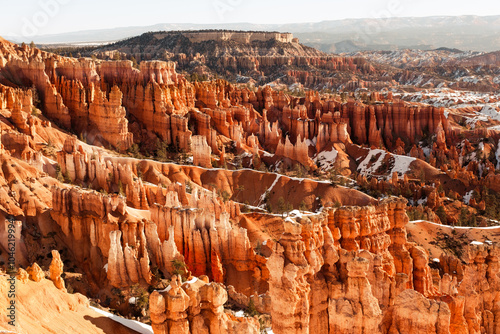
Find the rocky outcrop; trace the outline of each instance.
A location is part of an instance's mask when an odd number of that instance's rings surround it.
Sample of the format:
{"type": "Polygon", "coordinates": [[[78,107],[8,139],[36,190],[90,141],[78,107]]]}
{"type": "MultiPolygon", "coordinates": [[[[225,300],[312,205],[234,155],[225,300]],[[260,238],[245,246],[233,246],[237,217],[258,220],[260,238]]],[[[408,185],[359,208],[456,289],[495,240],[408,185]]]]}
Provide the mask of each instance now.
{"type": "MultiPolygon", "coordinates": [[[[148,150],[158,149],[158,141],[178,152],[189,152],[200,145],[192,143],[192,136],[203,136],[214,154],[220,154],[231,140],[235,142],[238,154],[249,153],[261,162],[264,157],[269,165],[279,158],[287,158],[314,170],[315,165],[311,158],[336,143],[384,146],[392,151],[403,138],[412,145],[425,136],[436,134],[436,158],[438,162],[447,152],[447,146],[453,136],[443,108],[409,104],[373,94],[364,104],[351,99],[343,100],[337,96],[323,96],[310,90],[302,100],[272,89],[268,86],[253,89],[238,87],[221,80],[190,83],[182,76],[176,73],[176,65],[172,62],[153,61],[143,62],[136,69],[131,61],[95,62],[90,59],[71,59],[40,52],[32,54],[26,52],[24,57],[12,58],[1,71],[5,77],[16,76],[24,87],[36,87],[46,116],[67,128],[75,131],[90,143],[104,146],[109,145],[123,152],[135,143],[148,143],[148,150]],[[277,159],[268,159],[274,153],[277,159]],[[378,102],[369,105],[372,100],[378,102]]],[[[338,57],[316,58],[291,58],[284,62],[293,66],[310,65],[338,70],[346,69],[358,71],[366,65],[362,60],[338,57]]],[[[19,103],[3,102],[14,110],[13,118],[18,127],[26,134],[30,133],[29,119],[19,112],[19,103]]],[[[257,62],[262,66],[274,67],[281,61],[261,57],[257,62]]],[[[24,97],[20,97],[21,109],[25,111],[30,108],[29,93],[24,97]]],[[[202,166],[209,166],[208,159],[200,157],[197,149],[195,158],[203,160],[202,166]]],[[[208,151],[203,147],[203,156],[208,151]]]]}
{"type": "Polygon", "coordinates": [[[211,159],[211,149],[208,145],[204,136],[192,136],[191,149],[193,153],[193,165],[207,168],[212,168],[211,159]]]}
{"type": "Polygon", "coordinates": [[[332,298],[328,304],[329,328],[330,332],[337,333],[372,333],[377,331],[378,327],[379,319],[382,314],[378,301],[372,294],[370,284],[366,276],[370,265],[369,261],[363,258],[356,258],[348,262],[346,267],[348,272],[347,284],[344,298],[341,291],[331,291],[332,298]]]}
{"type": "Polygon", "coordinates": [[[435,301],[427,299],[415,290],[407,289],[397,296],[393,304],[384,317],[384,321],[382,325],[382,333],[437,333],[450,333],[450,317],[451,313],[447,303],[440,301],[435,301]]]}
{"type": "Polygon", "coordinates": [[[16,279],[22,283],[27,283],[29,278],[29,273],[28,275],[27,271],[22,268],[19,268],[16,277],[16,279]]]}
{"type": "MultiPolygon", "coordinates": [[[[38,333],[43,334],[71,332],[69,333],[91,333],[102,334],[107,333],[130,334],[138,333],[106,317],[90,308],[90,302],[88,298],[79,293],[69,294],[56,288],[51,281],[44,279],[38,282],[28,280],[22,283],[17,282],[15,290],[16,296],[15,326],[8,325],[13,319],[7,317],[7,312],[0,314],[0,332],[38,333]],[[90,319],[100,319],[97,327],[90,319]]],[[[3,274],[0,277],[0,307],[7,309],[13,299],[9,298],[10,283],[7,276],[3,274]]]]}
{"type": "Polygon", "coordinates": [[[118,148],[120,150],[127,150],[133,143],[133,134],[128,132],[128,121],[126,117],[126,111],[122,104],[122,97],[123,95],[117,86],[113,86],[109,94],[109,98],[104,97],[104,93],[98,89],[91,93],[89,107],[89,120],[90,124],[95,125],[104,139],[114,147],[118,148]]]}
{"type": "MultiPolygon", "coordinates": [[[[483,244],[481,245],[469,245],[465,251],[462,259],[466,264],[464,271],[463,278],[458,287],[458,296],[465,296],[464,308],[459,310],[463,312],[468,327],[462,331],[468,330],[469,332],[490,331],[495,332],[499,326],[495,320],[498,310],[494,303],[489,300],[494,300],[498,294],[499,284],[499,279],[498,275],[499,269],[498,263],[499,259],[499,251],[498,246],[483,244]],[[483,313],[483,317],[477,316],[483,313]]],[[[459,315],[463,315],[460,311],[459,315]]]]}
{"type": "Polygon", "coordinates": [[[59,253],[57,250],[53,250],[52,253],[52,259],[51,264],[49,270],[49,276],[50,278],[54,283],[57,288],[61,290],[66,291],[65,284],[63,278],[62,279],[61,275],[63,272],[63,268],[64,266],[59,253]]]}
{"type": "Polygon", "coordinates": [[[150,297],[150,308],[152,325],[155,334],[160,333],[225,333],[229,334],[250,333],[260,333],[258,320],[254,318],[236,318],[225,312],[223,306],[227,300],[227,293],[224,286],[220,284],[201,280],[195,277],[189,281],[182,284],[179,276],[174,276],[170,284],[165,290],[153,292],[150,297]]]}
{"type": "Polygon", "coordinates": [[[184,260],[190,271],[197,275],[207,274],[218,281],[238,282],[238,275],[252,275],[256,270],[260,273],[258,278],[248,292],[261,291],[267,275],[262,262],[258,260],[248,240],[246,230],[232,227],[229,220],[238,215],[239,210],[231,207],[231,203],[221,203],[214,194],[196,190],[190,195],[189,208],[184,208],[178,199],[182,193],[179,189],[171,188],[164,205],[152,204],[149,211],[144,212],[142,218],[130,213],[123,196],[107,196],[99,193],[76,190],[54,189],[52,218],[59,224],[78,260],[83,262],[86,257],[92,259],[89,271],[94,279],[101,281],[106,277],[112,286],[121,287],[131,283],[151,280],[150,263],[169,276],[173,273],[172,260],[184,260]],[[105,266],[107,273],[102,271],[105,266]],[[226,270],[229,276],[224,276],[226,270]],[[233,269],[227,271],[228,266],[233,269]]]}
{"type": "Polygon", "coordinates": [[[305,166],[310,167],[313,165],[313,161],[309,158],[308,151],[308,146],[306,142],[301,139],[299,134],[296,145],[292,144],[287,136],[284,143],[280,142],[276,150],[276,155],[291,159],[300,163],[305,166]]]}
{"type": "Polygon", "coordinates": [[[221,31],[219,32],[181,32],[181,34],[189,39],[193,43],[198,43],[206,41],[233,41],[237,43],[241,43],[246,44],[250,43],[254,41],[264,41],[275,40],[282,43],[291,43],[293,39],[293,34],[289,33],[280,33],[258,32],[230,31],[221,31]]]}
{"type": "Polygon", "coordinates": [[[34,59],[27,61],[20,59],[13,59],[1,70],[5,75],[9,75],[21,81],[27,87],[35,87],[42,102],[44,110],[47,116],[64,127],[71,128],[71,116],[69,110],[64,104],[63,100],[56,87],[50,80],[46,72],[47,68],[43,60],[39,58],[34,58],[34,59]]]}
{"type": "MultiPolygon", "coordinates": [[[[285,222],[284,231],[267,262],[270,274],[269,291],[271,299],[271,313],[273,321],[273,331],[281,333],[294,333],[306,330],[322,333],[377,333],[386,332],[384,325],[404,332],[405,317],[412,317],[412,313],[404,311],[405,307],[413,304],[401,292],[407,288],[421,290],[429,297],[436,296],[437,290],[433,285],[426,255],[423,250],[414,247],[406,241],[405,225],[408,221],[404,209],[404,202],[391,200],[381,203],[378,207],[356,208],[342,208],[330,211],[326,216],[315,218],[302,218],[295,222],[285,222]],[[395,304],[401,305],[401,313],[393,312],[395,304]],[[312,244],[302,240],[316,240],[312,244]]],[[[437,306],[424,308],[429,313],[421,323],[421,328],[436,334],[435,327],[439,333],[447,331],[450,325],[450,310],[445,302],[434,302],[417,293],[422,303],[437,306]]]]}
{"type": "Polygon", "coordinates": [[[45,274],[37,263],[34,263],[33,265],[27,268],[27,273],[29,274],[29,278],[34,281],[36,282],[40,282],[41,280],[45,278],[45,274]]]}

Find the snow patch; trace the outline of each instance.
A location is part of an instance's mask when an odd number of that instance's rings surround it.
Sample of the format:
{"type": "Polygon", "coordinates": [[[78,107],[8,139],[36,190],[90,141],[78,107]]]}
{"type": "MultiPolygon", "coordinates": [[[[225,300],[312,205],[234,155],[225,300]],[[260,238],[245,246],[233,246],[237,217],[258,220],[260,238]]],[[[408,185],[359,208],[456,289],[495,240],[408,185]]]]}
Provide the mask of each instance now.
{"type": "Polygon", "coordinates": [[[386,155],[386,151],[379,149],[370,149],[369,153],[368,154],[358,167],[358,169],[359,173],[365,176],[367,176],[376,172],[380,167],[386,155]],[[372,158],[377,160],[373,161],[372,162],[372,158]],[[371,163],[371,166],[368,165],[371,163]]]}
{"type": "Polygon", "coordinates": [[[418,205],[423,205],[425,206],[428,200],[428,198],[426,197],[422,199],[419,199],[417,202],[418,205]]]}
{"type": "Polygon", "coordinates": [[[315,160],[315,161],[319,168],[326,171],[332,169],[336,160],[338,155],[338,151],[334,148],[333,147],[331,151],[324,151],[318,154],[315,160]]]}
{"type": "Polygon", "coordinates": [[[302,218],[303,216],[303,214],[298,210],[293,210],[288,214],[291,216],[298,218],[302,218]]]}
{"type": "Polygon", "coordinates": [[[500,114],[493,106],[489,105],[485,105],[481,111],[480,112],[480,113],[489,117],[494,120],[496,120],[500,121],[500,114]]]}
{"type": "Polygon", "coordinates": [[[463,196],[463,200],[464,204],[469,205],[471,198],[472,200],[473,190],[472,190],[468,192],[463,196]]]}
{"type": "Polygon", "coordinates": [[[100,314],[112,320],[121,324],[126,327],[131,329],[141,334],[154,334],[151,326],[149,326],[140,322],[123,318],[113,314],[94,307],[90,306],[91,309],[100,314]]]}
{"type": "Polygon", "coordinates": [[[308,139],[306,141],[307,145],[310,146],[315,146],[317,141],[317,140],[316,136],[315,138],[312,139],[314,140],[308,139]]]}
{"type": "Polygon", "coordinates": [[[270,158],[274,157],[274,154],[272,154],[266,151],[264,151],[263,154],[264,157],[268,157],[270,158]]]}
{"type": "Polygon", "coordinates": [[[500,229],[500,226],[479,227],[471,227],[453,226],[440,224],[424,220],[418,220],[414,221],[410,221],[411,224],[425,223],[437,226],[443,228],[455,229],[470,230],[491,230],[500,229]]]}
{"type": "MultiPolygon", "coordinates": [[[[379,149],[371,149],[367,156],[365,158],[360,164],[358,168],[359,173],[365,176],[374,174],[381,166],[388,153],[386,151],[379,149]]],[[[389,162],[393,165],[389,172],[387,170],[388,178],[391,178],[393,173],[397,172],[400,178],[409,171],[411,163],[415,161],[416,158],[400,155],[394,154],[390,154],[389,162]]]]}
{"type": "Polygon", "coordinates": [[[241,318],[245,316],[244,310],[241,310],[234,313],[235,318],[236,317],[237,317],[241,318]]]}
{"type": "Polygon", "coordinates": [[[161,290],[159,290],[157,291],[161,293],[168,292],[171,290],[171,285],[167,286],[165,289],[161,290]]]}
{"type": "Polygon", "coordinates": [[[266,196],[266,193],[270,193],[281,177],[281,175],[276,175],[276,178],[273,183],[268,190],[264,192],[261,196],[259,200],[259,205],[263,202],[266,196]]]}
{"type": "Polygon", "coordinates": [[[484,243],[477,241],[473,241],[469,244],[474,245],[484,245],[484,243]]]}
{"type": "Polygon", "coordinates": [[[184,284],[193,284],[197,282],[198,280],[198,278],[196,277],[194,277],[190,280],[185,282],[184,284]]]}
{"type": "Polygon", "coordinates": [[[410,164],[416,160],[416,158],[406,156],[398,155],[393,155],[393,156],[395,160],[395,164],[391,171],[389,177],[392,177],[393,172],[397,172],[399,176],[403,176],[405,174],[409,171],[410,164]]]}

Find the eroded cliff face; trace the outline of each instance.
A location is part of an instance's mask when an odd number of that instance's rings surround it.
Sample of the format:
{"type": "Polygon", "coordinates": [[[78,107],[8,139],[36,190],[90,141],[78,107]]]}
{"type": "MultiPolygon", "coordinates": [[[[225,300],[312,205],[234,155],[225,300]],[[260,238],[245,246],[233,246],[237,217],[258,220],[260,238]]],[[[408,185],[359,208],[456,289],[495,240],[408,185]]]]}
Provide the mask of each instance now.
{"type": "Polygon", "coordinates": [[[87,192],[75,189],[67,190],[54,188],[53,193],[54,208],[51,214],[66,236],[67,243],[81,263],[88,261],[87,269],[97,282],[101,281],[106,277],[113,286],[122,287],[141,282],[151,283],[151,267],[158,269],[168,277],[173,274],[172,260],[183,260],[193,275],[206,275],[221,282],[228,282],[236,286],[242,286],[253,281],[246,293],[262,293],[266,288],[267,269],[263,258],[256,255],[248,239],[246,230],[234,225],[239,215],[239,207],[232,203],[221,203],[214,194],[195,188],[192,194],[188,194],[188,203],[182,204],[178,197],[186,195],[183,188],[176,186],[167,188],[164,194],[156,194],[154,200],[164,195],[164,204],[153,203],[147,210],[138,210],[127,206],[125,198],[118,195],[110,196],[95,192],[87,192]]]}
{"type": "Polygon", "coordinates": [[[381,203],[377,207],[359,208],[341,208],[319,217],[304,217],[284,222],[284,231],[277,243],[273,244],[273,252],[267,262],[270,274],[269,290],[274,331],[281,333],[403,333],[474,333],[495,331],[496,307],[492,301],[498,292],[495,287],[498,281],[496,246],[469,246],[464,256],[464,267],[458,271],[467,273],[457,281],[457,271],[443,273],[446,263],[440,269],[440,274],[433,273],[429,265],[428,253],[422,248],[407,241],[405,226],[408,222],[404,209],[405,203],[399,200],[390,200],[381,203]]]}
{"type": "MultiPolygon", "coordinates": [[[[136,69],[130,61],[106,62],[66,58],[0,41],[0,157],[0,235],[5,235],[10,221],[16,226],[17,259],[20,280],[43,281],[46,269],[60,293],[68,287],[61,278],[67,267],[85,276],[85,292],[123,311],[132,308],[112,292],[127,291],[136,286],[153,291],[149,302],[152,325],[156,333],[255,333],[264,327],[263,317],[236,317],[235,309],[251,309],[270,316],[274,333],[494,333],[498,326],[498,248],[494,245],[470,245],[461,257],[442,253],[439,264],[431,260],[426,247],[408,241],[408,201],[394,196],[380,201],[362,192],[404,195],[415,203],[424,198],[430,213],[444,207],[450,223],[458,223],[462,207],[485,211],[487,196],[481,201],[469,197],[469,203],[460,203],[467,192],[483,186],[496,190],[497,166],[490,160],[473,161],[474,141],[484,134],[496,139],[483,143],[482,155],[493,156],[498,147],[495,129],[463,130],[444,108],[398,101],[389,94],[373,93],[362,102],[346,97],[309,92],[301,99],[266,86],[254,89],[219,80],[191,83],[176,72],[174,62],[143,62],[136,69]],[[135,146],[154,151],[158,160],[165,161],[177,154],[192,155],[192,166],[143,159],[132,151],[135,146]],[[324,175],[333,171],[334,176],[355,176],[339,187],[324,175]],[[285,168],[298,168],[296,178],[285,168]],[[266,168],[281,169],[281,174],[269,172],[266,168]],[[59,130],[61,125],[79,136],[59,130]],[[472,133],[471,142],[460,137],[472,133]],[[49,256],[47,250],[60,249],[49,256]]],[[[1,237],[2,257],[8,247],[1,237]]],[[[428,213],[435,222],[442,218],[428,213]]]]}
{"type": "MultiPolygon", "coordinates": [[[[6,44],[6,49],[17,49],[6,53],[10,60],[0,70],[2,83],[20,85],[33,90],[23,92],[26,96],[17,98],[21,102],[14,105],[12,94],[21,94],[2,92],[5,107],[30,113],[29,94],[36,93],[39,105],[47,117],[62,126],[73,131],[90,144],[112,147],[123,152],[135,143],[156,150],[155,139],[180,152],[195,152],[197,163],[206,168],[211,162],[208,155],[219,154],[229,148],[229,143],[234,143],[237,152],[251,154],[254,158],[252,164],[257,165],[261,162],[272,163],[281,158],[300,163],[308,169],[317,168],[313,158],[336,143],[366,145],[386,148],[391,151],[398,147],[398,140],[404,139],[407,145],[417,144],[420,139],[429,134],[437,134],[437,148],[444,149],[457,135],[450,126],[443,109],[400,102],[373,93],[370,99],[374,105],[363,104],[349,100],[345,104],[338,98],[326,98],[312,91],[306,93],[305,99],[296,98],[274,90],[267,86],[254,89],[233,85],[221,80],[191,83],[176,73],[175,63],[158,61],[142,62],[136,69],[131,61],[100,62],[85,58],[76,59],[62,57],[27,47],[21,48],[6,44]],[[192,143],[192,136],[204,136],[211,152],[200,142],[192,143]]],[[[21,116],[14,116],[20,128],[25,122],[21,116]]]]}
{"type": "Polygon", "coordinates": [[[237,318],[225,312],[223,305],[227,302],[228,298],[225,287],[221,284],[213,282],[209,283],[205,275],[202,279],[194,278],[182,284],[180,276],[174,276],[171,283],[165,290],[153,292],[150,297],[151,317],[154,333],[260,333],[260,327],[256,318],[237,318]]]}

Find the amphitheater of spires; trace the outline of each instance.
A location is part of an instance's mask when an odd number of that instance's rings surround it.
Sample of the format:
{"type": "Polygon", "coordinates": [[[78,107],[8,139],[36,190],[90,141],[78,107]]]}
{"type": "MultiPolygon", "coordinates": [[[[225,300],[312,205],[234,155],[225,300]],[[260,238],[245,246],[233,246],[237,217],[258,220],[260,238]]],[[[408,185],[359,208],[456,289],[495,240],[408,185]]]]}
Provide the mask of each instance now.
{"type": "MultiPolygon", "coordinates": [[[[323,93],[311,90],[298,97],[268,85],[257,87],[218,80],[191,82],[176,70],[175,62],[143,61],[136,67],[130,60],[107,61],[88,58],[70,58],[0,40],[0,155],[0,235],[4,236],[6,223],[15,220],[19,293],[33,285],[70,303],[71,291],[82,293],[79,304],[86,305],[88,298],[102,307],[149,322],[154,333],[257,333],[270,327],[276,333],[495,333],[500,326],[496,302],[500,289],[498,278],[498,246],[492,242],[475,242],[463,233],[459,239],[446,225],[457,225],[476,215],[478,225],[489,225],[491,193],[498,190],[500,131],[494,127],[467,127],[459,122],[462,113],[473,112],[404,101],[390,91],[370,93],[366,95],[323,93]],[[416,235],[415,226],[429,223],[427,233],[440,224],[434,243],[416,235]],[[145,294],[149,301],[139,310],[137,301],[145,294]],[[431,223],[409,220],[409,215],[423,217],[431,223]],[[54,286],[45,285],[45,268],[54,286]],[[236,310],[247,310],[244,318],[236,310]]],[[[210,32],[220,38],[252,40],[273,39],[296,43],[291,34],[277,34],[210,32]]],[[[69,308],[66,322],[78,333],[80,307],[63,305],[58,310],[69,308]]],[[[19,327],[28,332],[37,330],[28,318],[27,310],[19,308],[19,327]]],[[[7,303],[6,276],[0,274],[0,303],[7,303]]],[[[356,60],[345,58],[346,69],[357,72],[356,60]]],[[[0,242],[2,266],[7,248],[3,237],[0,242]]],[[[2,312],[0,329],[12,330],[2,312]]],[[[337,60],[333,58],[323,64],[334,68],[337,60]]],[[[193,40],[209,38],[194,34],[193,40]]]]}

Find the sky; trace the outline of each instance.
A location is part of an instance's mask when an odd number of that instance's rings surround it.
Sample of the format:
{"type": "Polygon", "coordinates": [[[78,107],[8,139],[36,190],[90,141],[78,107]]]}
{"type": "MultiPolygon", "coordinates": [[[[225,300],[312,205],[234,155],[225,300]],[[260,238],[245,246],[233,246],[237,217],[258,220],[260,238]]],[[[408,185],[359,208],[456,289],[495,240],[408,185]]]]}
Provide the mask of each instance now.
{"type": "Polygon", "coordinates": [[[0,36],[31,36],[62,33],[76,31],[134,26],[146,26],[162,23],[235,23],[243,22],[256,23],[293,23],[316,22],[349,18],[377,18],[419,16],[417,17],[443,15],[449,16],[462,15],[500,15],[500,5],[495,1],[478,0],[472,1],[430,0],[413,1],[407,0],[353,0],[349,1],[337,0],[178,0],[123,0],[117,1],[95,0],[29,0],[15,1],[0,0],[0,36]]]}

